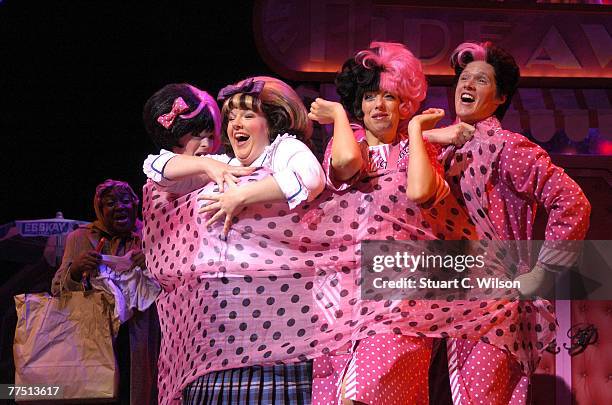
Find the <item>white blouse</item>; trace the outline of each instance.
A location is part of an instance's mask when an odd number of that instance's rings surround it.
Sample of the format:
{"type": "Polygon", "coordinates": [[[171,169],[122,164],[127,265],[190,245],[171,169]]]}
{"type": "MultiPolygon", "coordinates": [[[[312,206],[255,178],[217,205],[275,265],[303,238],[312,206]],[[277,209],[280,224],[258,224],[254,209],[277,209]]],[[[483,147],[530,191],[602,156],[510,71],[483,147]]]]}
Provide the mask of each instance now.
{"type": "MultiPolygon", "coordinates": [[[[266,147],[262,153],[249,167],[263,167],[272,171],[272,175],[282,191],[286,198],[291,210],[304,200],[311,201],[325,188],[325,175],[321,166],[314,155],[308,147],[294,136],[289,134],[277,135],[273,143],[266,147]]],[[[183,195],[202,187],[208,183],[209,179],[202,176],[193,176],[178,180],[171,180],[164,177],[164,169],[168,161],[178,154],[162,149],[158,155],[149,155],[143,163],[143,171],[145,175],[169,192],[183,195]]],[[[206,157],[234,166],[242,166],[237,158],[222,154],[217,155],[206,155],[206,157]]]]}

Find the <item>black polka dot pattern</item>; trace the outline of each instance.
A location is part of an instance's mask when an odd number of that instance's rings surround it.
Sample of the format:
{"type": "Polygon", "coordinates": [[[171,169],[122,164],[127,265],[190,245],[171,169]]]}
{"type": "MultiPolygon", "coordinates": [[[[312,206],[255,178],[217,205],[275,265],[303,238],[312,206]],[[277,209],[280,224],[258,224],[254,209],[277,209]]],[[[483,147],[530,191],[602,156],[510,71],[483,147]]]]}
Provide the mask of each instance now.
{"type": "MultiPolygon", "coordinates": [[[[558,240],[579,240],[584,238],[588,224],[588,202],[576,183],[550,162],[550,158],[541,148],[528,140],[522,135],[503,130],[495,116],[478,123],[474,138],[460,149],[446,148],[442,154],[452,192],[466,208],[479,238],[484,241],[507,240],[525,241],[533,238],[534,232],[532,219],[537,208],[536,200],[548,211],[549,218],[545,237],[548,245],[558,240]]],[[[498,338],[503,338],[512,335],[507,344],[499,347],[517,357],[525,371],[533,372],[540,354],[554,336],[551,332],[555,329],[554,317],[546,300],[509,305],[503,316],[515,320],[506,328],[496,328],[492,330],[498,338]]],[[[515,259],[505,270],[509,279],[532,268],[530,264],[535,259],[525,245],[517,244],[514,248],[515,259]]],[[[495,253],[495,248],[492,252],[499,261],[500,266],[506,265],[508,259],[503,251],[495,253]]],[[[471,227],[463,232],[469,238],[473,237],[471,227]]],[[[496,338],[488,334],[488,343],[494,344],[496,338]]]]}
{"type": "MultiPolygon", "coordinates": [[[[144,249],[149,267],[164,289],[157,302],[163,338],[159,364],[159,388],[165,403],[196,377],[211,371],[274,362],[293,362],[305,358],[312,358],[344,346],[347,342],[382,333],[399,333],[412,336],[487,338],[494,345],[512,347],[518,335],[509,330],[520,314],[516,307],[529,304],[509,301],[499,309],[491,301],[473,302],[456,301],[450,306],[443,302],[432,308],[433,301],[391,301],[382,298],[372,301],[361,301],[360,241],[368,239],[411,240],[434,239],[438,234],[450,240],[478,234],[452,195],[430,208],[419,207],[408,200],[399,188],[405,184],[406,172],[390,170],[381,176],[357,184],[351,191],[336,193],[325,191],[311,203],[300,206],[288,213],[284,203],[245,209],[234,223],[227,239],[219,238],[222,223],[207,227],[197,213],[197,194],[211,192],[212,185],[177,199],[158,189],[152,181],[146,184],[143,191],[144,229],[144,249]],[[475,329],[475,321],[488,327],[475,329]],[[509,310],[513,315],[509,317],[503,315],[509,310]]],[[[251,178],[260,178],[266,174],[258,171],[251,178]]],[[[533,313],[539,313],[541,308],[529,307],[533,313]]]]}

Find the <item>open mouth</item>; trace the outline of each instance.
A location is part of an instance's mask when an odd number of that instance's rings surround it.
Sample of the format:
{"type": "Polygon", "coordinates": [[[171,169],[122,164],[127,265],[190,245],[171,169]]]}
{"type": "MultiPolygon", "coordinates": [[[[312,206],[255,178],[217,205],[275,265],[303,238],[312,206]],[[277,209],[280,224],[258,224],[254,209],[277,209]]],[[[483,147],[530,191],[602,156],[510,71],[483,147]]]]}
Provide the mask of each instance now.
{"type": "Polygon", "coordinates": [[[117,223],[121,224],[125,224],[129,222],[129,215],[126,213],[118,213],[113,216],[113,220],[117,223]]]}
{"type": "Polygon", "coordinates": [[[466,93],[462,93],[460,99],[461,97],[461,101],[465,103],[471,103],[475,102],[475,97],[470,94],[466,93]]]}
{"type": "Polygon", "coordinates": [[[240,133],[235,135],[235,138],[238,146],[241,146],[245,143],[250,139],[250,136],[245,134],[240,133]]]}

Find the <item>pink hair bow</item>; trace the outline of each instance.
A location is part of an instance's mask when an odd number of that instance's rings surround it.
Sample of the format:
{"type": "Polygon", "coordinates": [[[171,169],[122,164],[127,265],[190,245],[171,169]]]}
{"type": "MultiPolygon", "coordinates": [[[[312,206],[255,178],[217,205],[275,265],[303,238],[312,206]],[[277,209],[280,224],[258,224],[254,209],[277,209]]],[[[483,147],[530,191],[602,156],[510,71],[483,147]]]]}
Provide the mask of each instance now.
{"type": "Polygon", "coordinates": [[[186,103],[182,97],[177,97],[174,101],[171,111],[158,117],[157,120],[164,128],[168,129],[173,123],[176,117],[189,109],[188,105],[186,103]]]}

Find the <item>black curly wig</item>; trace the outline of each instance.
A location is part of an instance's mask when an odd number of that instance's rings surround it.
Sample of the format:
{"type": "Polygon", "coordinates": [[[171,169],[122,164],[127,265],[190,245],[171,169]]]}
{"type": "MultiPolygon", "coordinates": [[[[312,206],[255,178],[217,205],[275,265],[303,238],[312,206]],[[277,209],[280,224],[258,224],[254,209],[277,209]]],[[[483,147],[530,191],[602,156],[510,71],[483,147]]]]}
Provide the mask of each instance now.
{"type": "Polygon", "coordinates": [[[336,90],[341,99],[341,102],[352,118],[360,121],[363,119],[362,100],[365,93],[379,90],[381,67],[366,68],[354,58],[350,58],[343,64],[342,69],[337,76],[335,80],[336,90]]]}
{"type": "Polygon", "coordinates": [[[143,120],[145,128],[155,145],[160,148],[171,150],[175,147],[180,147],[179,143],[179,139],[188,134],[199,134],[203,131],[207,131],[214,132],[214,120],[208,108],[203,108],[201,112],[192,118],[185,119],[180,116],[176,117],[172,125],[167,129],[160,124],[157,120],[161,115],[166,114],[170,111],[176,98],[181,97],[189,107],[189,111],[193,111],[197,108],[201,101],[199,97],[193,92],[190,85],[183,83],[179,84],[170,84],[165,86],[148,99],[143,108],[143,120]]]}

